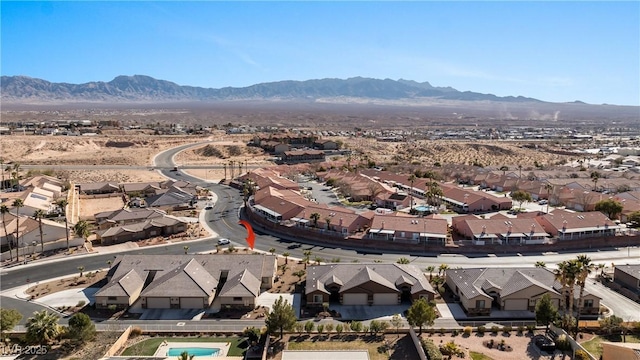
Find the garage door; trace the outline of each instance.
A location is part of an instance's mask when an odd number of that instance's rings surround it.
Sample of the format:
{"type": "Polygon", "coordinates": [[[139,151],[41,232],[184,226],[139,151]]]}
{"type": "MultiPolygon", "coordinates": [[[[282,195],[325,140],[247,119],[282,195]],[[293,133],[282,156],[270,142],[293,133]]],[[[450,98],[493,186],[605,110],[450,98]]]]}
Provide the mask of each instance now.
{"type": "Polygon", "coordinates": [[[347,294],[343,294],[343,305],[366,305],[367,303],[367,294],[365,293],[351,293],[347,294]]]}
{"type": "Polygon", "coordinates": [[[395,293],[385,293],[381,294],[374,294],[373,300],[374,305],[397,305],[398,303],[398,295],[395,293]]]}
{"type": "Polygon", "coordinates": [[[170,307],[170,298],[166,297],[159,298],[149,297],[146,299],[147,308],[154,309],[169,309],[170,307]]]}
{"type": "Polygon", "coordinates": [[[201,298],[180,298],[180,308],[183,309],[202,309],[203,307],[203,299],[201,298]]]}
{"type": "Polygon", "coordinates": [[[507,299],[509,300],[505,300],[505,303],[504,310],[508,311],[521,310],[528,310],[528,304],[529,300],[527,299],[507,299]]]}

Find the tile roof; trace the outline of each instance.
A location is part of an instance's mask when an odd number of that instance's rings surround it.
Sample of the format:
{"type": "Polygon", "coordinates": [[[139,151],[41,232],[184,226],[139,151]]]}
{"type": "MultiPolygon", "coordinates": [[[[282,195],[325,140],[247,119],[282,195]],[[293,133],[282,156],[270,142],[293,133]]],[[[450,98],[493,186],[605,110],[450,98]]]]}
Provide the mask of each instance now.
{"type": "Polygon", "coordinates": [[[358,286],[370,281],[374,282],[391,289],[399,291],[399,287],[394,283],[401,278],[409,284],[412,284],[411,293],[413,294],[424,290],[436,294],[424,274],[415,266],[408,264],[388,264],[370,263],[368,264],[331,264],[325,265],[309,266],[307,272],[307,284],[305,290],[306,294],[316,291],[320,291],[328,294],[330,292],[325,288],[333,281],[338,280],[342,282],[341,291],[358,286]]]}
{"type": "Polygon", "coordinates": [[[219,296],[232,297],[238,297],[259,296],[261,281],[260,281],[246,269],[233,277],[229,278],[220,291],[219,296]]]}
{"type": "Polygon", "coordinates": [[[124,274],[117,278],[112,279],[112,280],[98,291],[94,296],[131,296],[136,289],[140,288],[144,285],[144,281],[134,269],[124,274]]]}
{"type": "Polygon", "coordinates": [[[153,280],[143,291],[141,296],[161,296],[165,297],[170,296],[180,297],[195,296],[209,297],[213,294],[219,282],[194,259],[190,259],[176,268],[153,280]]]}

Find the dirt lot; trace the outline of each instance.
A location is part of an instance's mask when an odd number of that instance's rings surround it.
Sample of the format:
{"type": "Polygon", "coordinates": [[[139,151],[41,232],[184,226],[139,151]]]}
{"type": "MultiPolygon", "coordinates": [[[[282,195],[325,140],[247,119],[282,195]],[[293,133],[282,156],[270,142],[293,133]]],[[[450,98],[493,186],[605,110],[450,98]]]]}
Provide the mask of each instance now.
{"type": "Polygon", "coordinates": [[[122,209],[124,205],[121,195],[116,197],[102,198],[91,199],[85,198],[80,198],[80,218],[85,220],[89,219],[93,220],[96,213],[115,210],[122,209]]]}
{"type": "Polygon", "coordinates": [[[70,278],[62,279],[54,281],[40,283],[27,289],[26,293],[32,296],[33,299],[37,299],[44,296],[61,291],[70,289],[91,287],[94,286],[99,286],[101,282],[105,279],[107,272],[105,271],[99,271],[90,273],[84,272],[82,277],[77,276],[70,278]]]}

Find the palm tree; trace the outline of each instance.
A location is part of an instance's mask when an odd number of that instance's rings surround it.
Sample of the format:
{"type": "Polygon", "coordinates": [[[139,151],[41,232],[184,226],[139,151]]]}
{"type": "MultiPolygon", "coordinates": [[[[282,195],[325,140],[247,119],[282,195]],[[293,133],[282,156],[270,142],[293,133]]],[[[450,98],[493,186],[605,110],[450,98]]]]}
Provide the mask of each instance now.
{"type": "Polygon", "coordinates": [[[426,269],[429,273],[429,279],[431,282],[432,278],[432,274],[435,269],[435,266],[433,265],[431,265],[426,268],[426,269]]]}
{"type": "Polygon", "coordinates": [[[69,250],[69,232],[68,219],[66,210],[68,203],[67,199],[64,199],[64,198],[57,201],[56,204],[60,210],[64,214],[65,220],[66,244],[67,246],[67,253],[69,250]]]}
{"type": "Polygon", "coordinates": [[[21,165],[19,163],[15,163],[14,162],[13,167],[11,174],[13,179],[14,185],[16,188],[19,183],[19,181],[20,175],[19,177],[20,169],[21,165]]]}
{"type": "Polygon", "coordinates": [[[546,263],[543,261],[538,261],[535,263],[535,267],[538,268],[546,268],[546,263]]]}
{"type": "Polygon", "coordinates": [[[319,213],[315,212],[310,215],[310,219],[314,222],[314,227],[316,227],[317,229],[319,218],[320,220],[321,215],[319,213]]]}
{"type": "Polygon", "coordinates": [[[312,252],[313,251],[308,250],[304,250],[306,251],[303,251],[303,256],[304,256],[303,260],[305,265],[305,270],[308,263],[309,263],[312,252]]]}
{"type": "Polygon", "coordinates": [[[598,171],[594,171],[590,173],[590,177],[594,183],[594,191],[597,191],[597,183],[600,177],[600,173],[598,171]]]}
{"type": "Polygon", "coordinates": [[[83,275],[83,271],[84,273],[85,267],[83,266],[78,266],[77,268],[79,272],[79,277],[82,277],[83,275]]]}
{"type": "Polygon", "coordinates": [[[548,183],[547,182],[544,186],[545,189],[547,193],[547,211],[545,212],[549,213],[549,205],[551,201],[550,194],[551,191],[554,190],[554,186],[552,184],[548,183]]]}
{"type": "Polygon", "coordinates": [[[20,242],[19,235],[19,215],[20,208],[24,206],[23,200],[19,198],[14,200],[12,204],[12,206],[16,208],[16,225],[15,236],[17,248],[16,249],[16,256],[18,262],[19,260],[19,255],[18,250],[20,242]]]}
{"type": "Polygon", "coordinates": [[[291,254],[289,252],[285,252],[282,254],[285,259],[285,264],[288,264],[288,258],[291,254]]]}
{"type": "Polygon", "coordinates": [[[1,181],[2,181],[0,184],[0,190],[3,190],[5,186],[4,165],[4,158],[0,158],[0,165],[1,181]]]}
{"type": "Polygon", "coordinates": [[[183,246],[184,254],[186,255],[188,252],[189,246],[185,246],[187,245],[183,246]]]}
{"type": "Polygon", "coordinates": [[[564,261],[557,264],[557,269],[554,270],[554,274],[555,280],[559,282],[562,286],[561,295],[561,299],[560,308],[564,308],[565,314],[567,311],[567,305],[566,298],[568,283],[567,278],[567,274],[565,270],[567,267],[567,263],[568,262],[564,261]]]}
{"type": "Polygon", "coordinates": [[[186,350],[179,355],[178,360],[193,360],[195,357],[195,355],[190,355],[186,350]]]}
{"type": "Polygon", "coordinates": [[[4,233],[9,247],[10,261],[13,261],[12,252],[12,242],[9,238],[7,231],[5,214],[9,213],[9,207],[4,204],[0,206],[0,212],[2,219],[4,229],[4,233]]]}
{"type": "Polygon", "coordinates": [[[412,212],[413,208],[413,196],[412,194],[413,190],[413,186],[415,179],[416,181],[416,176],[413,174],[411,174],[408,178],[409,181],[411,186],[409,190],[410,200],[410,212],[412,212]]]}
{"type": "Polygon", "coordinates": [[[60,334],[60,327],[58,324],[59,316],[44,310],[39,312],[35,312],[31,318],[29,318],[26,325],[27,329],[26,335],[28,340],[33,343],[48,343],[57,338],[60,334]]]}
{"type": "Polygon", "coordinates": [[[440,265],[438,269],[439,270],[438,273],[439,276],[444,275],[447,269],[449,269],[449,267],[448,265],[443,263],[443,264],[440,265]]]}
{"type": "MultiPolygon", "coordinates": [[[[576,319],[576,324],[578,324],[580,319],[581,311],[583,306],[583,302],[584,290],[588,277],[595,269],[595,264],[592,263],[590,258],[586,255],[578,255],[576,259],[576,265],[578,270],[577,279],[577,283],[580,287],[576,319]]],[[[576,325],[575,335],[577,335],[578,329],[578,325],[576,325]]]]}
{"type": "Polygon", "coordinates": [[[74,226],[74,233],[78,236],[82,238],[86,241],[91,234],[91,225],[85,220],[79,220],[74,226]]]}
{"type": "Polygon", "coordinates": [[[43,237],[42,220],[45,215],[45,212],[41,209],[37,209],[34,213],[34,218],[38,221],[40,238],[41,249],[41,253],[45,252],[44,251],[43,237]]]}

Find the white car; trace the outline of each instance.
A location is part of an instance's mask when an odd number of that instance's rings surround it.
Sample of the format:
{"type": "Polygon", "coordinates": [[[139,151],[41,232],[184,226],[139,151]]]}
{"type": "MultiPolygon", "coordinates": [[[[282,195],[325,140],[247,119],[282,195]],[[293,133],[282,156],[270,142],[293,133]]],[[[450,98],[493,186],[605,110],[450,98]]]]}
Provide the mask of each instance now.
{"type": "Polygon", "coordinates": [[[226,238],[221,238],[219,239],[218,240],[218,245],[225,245],[230,244],[230,240],[226,238]]]}

